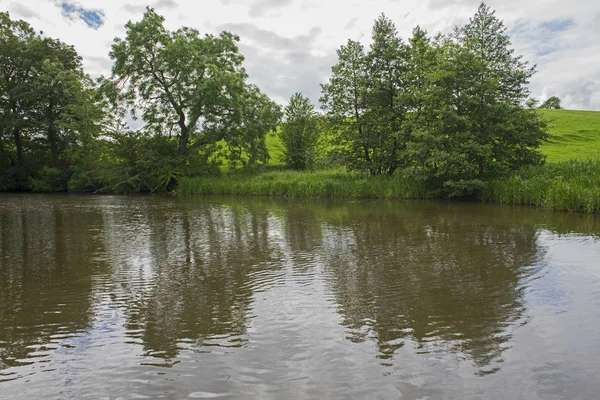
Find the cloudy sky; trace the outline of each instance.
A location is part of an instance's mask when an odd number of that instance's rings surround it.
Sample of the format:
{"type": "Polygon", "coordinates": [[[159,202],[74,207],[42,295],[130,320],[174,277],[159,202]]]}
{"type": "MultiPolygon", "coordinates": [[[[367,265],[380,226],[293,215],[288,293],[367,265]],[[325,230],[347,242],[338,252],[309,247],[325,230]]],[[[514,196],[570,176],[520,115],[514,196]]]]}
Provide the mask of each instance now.
{"type": "MultiPolygon", "coordinates": [[[[168,29],[175,29],[183,25],[197,28],[202,32],[215,33],[226,29],[239,35],[250,79],[275,100],[284,103],[295,91],[303,92],[316,102],[320,92],[319,84],[326,81],[331,67],[336,61],[335,50],[349,38],[360,40],[368,46],[372,22],[382,11],[394,20],[401,35],[409,38],[413,26],[420,25],[431,33],[450,31],[455,24],[464,24],[477,8],[479,0],[195,0],[0,0],[0,10],[9,11],[12,17],[27,20],[35,29],[74,45],[83,57],[86,71],[94,77],[110,71],[111,63],[107,56],[113,37],[124,36],[124,23],[141,19],[145,7],[149,5],[165,16],[168,29]]],[[[517,52],[539,67],[531,85],[533,95],[542,100],[553,95],[559,96],[566,108],[600,110],[600,0],[488,0],[489,4],[505,22],[517,52]]]]}

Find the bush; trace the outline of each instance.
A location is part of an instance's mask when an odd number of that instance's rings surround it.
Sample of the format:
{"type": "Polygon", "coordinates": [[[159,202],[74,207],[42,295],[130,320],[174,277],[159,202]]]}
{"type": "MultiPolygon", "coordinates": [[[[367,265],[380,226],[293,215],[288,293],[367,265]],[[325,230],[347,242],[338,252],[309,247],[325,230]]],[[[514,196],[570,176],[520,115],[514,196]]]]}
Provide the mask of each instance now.
{"type": "Polygon", "coordinates": [[[61,169],[44,166],[39,172],[37,177],[32,178],[31,183],[32,191],[37,192],[63,192],[67,190],[67,179],[65,172],[61,169]]]}

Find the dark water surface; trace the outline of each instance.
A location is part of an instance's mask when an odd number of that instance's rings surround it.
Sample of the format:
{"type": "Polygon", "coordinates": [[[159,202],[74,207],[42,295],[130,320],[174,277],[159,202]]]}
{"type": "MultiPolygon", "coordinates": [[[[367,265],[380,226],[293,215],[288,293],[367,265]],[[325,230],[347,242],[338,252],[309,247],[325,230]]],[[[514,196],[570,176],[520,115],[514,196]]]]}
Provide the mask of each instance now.
{"type": "Polygon", "coordinates": [[[206,198],[0,195],[0,398],[9,399],[239,398],[244,399],[470,399],[591,399],[600,397],[600,223],[595,217],[493,205],[440,203],[206,198]]]}

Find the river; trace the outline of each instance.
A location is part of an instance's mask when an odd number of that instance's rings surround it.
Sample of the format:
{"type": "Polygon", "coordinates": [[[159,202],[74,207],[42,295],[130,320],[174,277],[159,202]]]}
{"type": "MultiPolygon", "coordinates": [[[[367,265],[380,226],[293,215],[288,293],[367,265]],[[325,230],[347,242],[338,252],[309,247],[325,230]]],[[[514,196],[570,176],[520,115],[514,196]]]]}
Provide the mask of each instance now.
{"type": "Polygon", "coordinates": [[[593,399],[600,394],[600,217],[487,204],[439,202],[296,200],[253,198],[142,196],[14,195],[0,195],[0,399],[128,399],[132,398],[313,399],[593,399]]]}

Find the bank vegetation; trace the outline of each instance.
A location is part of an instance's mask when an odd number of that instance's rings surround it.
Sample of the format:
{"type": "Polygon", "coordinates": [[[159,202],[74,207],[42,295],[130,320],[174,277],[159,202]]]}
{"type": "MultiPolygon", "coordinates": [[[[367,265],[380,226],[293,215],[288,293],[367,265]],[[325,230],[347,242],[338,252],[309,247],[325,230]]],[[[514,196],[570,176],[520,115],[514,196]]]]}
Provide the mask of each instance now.
{"type": "MultiPolygon", "coordinates": [[[[45,37],[23,21],[11,19],[9,14],[0,12],[0,191],[69,191],[103,193],[157,192],[312,197],[387,198],[450,198],[532,204],[559,210],[595,212],[600,208],[597,161],[546,164],[540,146],[549,140],[546,120],[531,99],[528,84],[536,69],[515,54],[503,23],[484,2],[465,26],[457,26],[451,34],[431,34],[416,26],[410,38],[400,37],[393,21],[382,14],[374,23],[370,43],[349,40],[337,50],[337,61],[322,88],[319,111],[302,93],[293,94],[284,109],[249,81],[236,33],[224,31],[217,35],[204,34],[190,27],[166,30],[163,17],[148,7],[141,20],[127,23],[125,37],[115,39],[109,55],[113,62],[110,74],[93,81],[86,73],[76,49],[60,40],[45,37]],[[126,122],[140,118],[142,127],[134,130],[126,122]]],[[[559,98],[551,104],[542,108],[560,108],[559,98]]]]}

